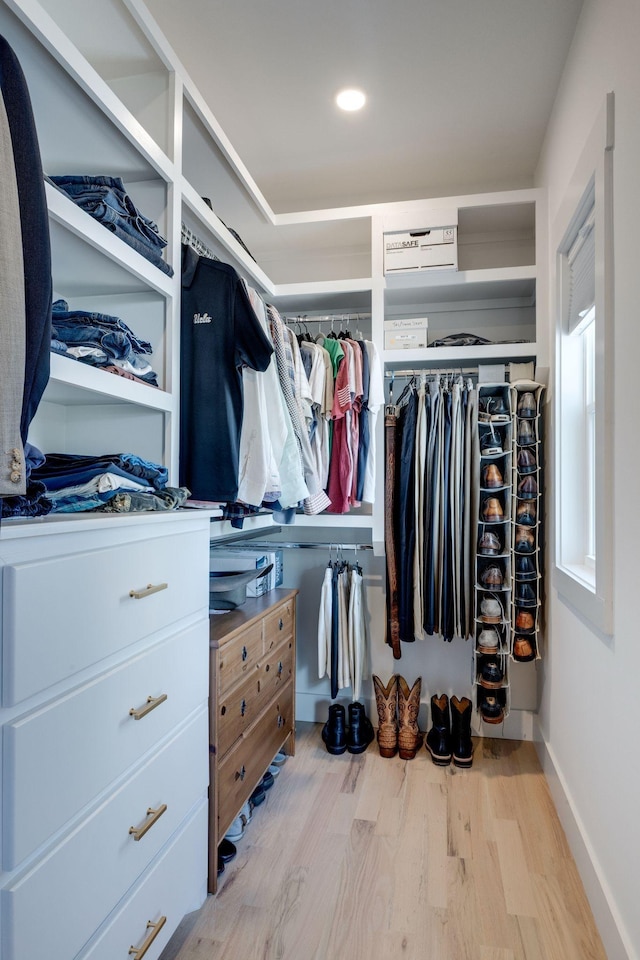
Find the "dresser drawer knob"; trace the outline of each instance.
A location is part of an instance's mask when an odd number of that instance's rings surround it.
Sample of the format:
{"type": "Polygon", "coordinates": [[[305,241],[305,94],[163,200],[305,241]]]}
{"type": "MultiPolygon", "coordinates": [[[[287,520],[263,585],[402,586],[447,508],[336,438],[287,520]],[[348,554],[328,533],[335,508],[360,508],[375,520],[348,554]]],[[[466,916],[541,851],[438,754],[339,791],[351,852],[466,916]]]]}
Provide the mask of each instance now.
{"type": "Polygon", "coordinates": [[[147,952],[160,932],[166,921],[166,916],[161,916],[158,921],[148,921],[146,929],[151,931],[146,938],[140,947],[131,946],[129,950],[129,955],[133,957],[133,960],[141,960],[147,952]]]}
{"type": "Polygon", "coordinates": [[[132,707],[129,712],[129,715],[138,720],[144,717],[161,704],[167,700],[168,696],[167,694],[163,694],[157,697],[148,696],[146,704],[139,708],[132,707]]]}
{"type": "Polygon", "coordinates": [[[237,780],[243,781],[245,777],[246,773],[246,770],[244,764],[239,771],[236,771],[235,778],[237,780]]]}
{"type": "Polygon", "coordinates": [[[142,826],[138,827],[131,826],[128,833],[133,836],[134,841],[139,841],[156,822],[157,822],[167,809],[167,804],[162,804],[156,809],[149,807],[147,810],[147,818],[142,826]]]}
{"type": "Polygon", "coordinates": [[[278,662],[277,673],[278,677],[282,676],[283,669],[283,665],[281,661],[278,662]]]}
{"type": "Polygon", "coordinates": [[[277,727],[280,728],[284,725],[284,719],[282,715],[278,715],[277,720],[277,727]]]}
{"type": "Polygon", "coordinates": [[[147,587],[141,590],[130,590],[129,596],[134,599],[141,599],[169,588],[167,583],[161,583],[159,584],[148,584],[147,587]]]}
{"type": "Polygon", "coordinates": [[[243,645],[241,653],[242,660],[243,662],[247,660],[248,654],[246,646],[243,645]]]}
{"type": "Polygon", "coordinates": [[[246,710],[246,702],[244,698],[241,702],[241,708],[240,713],[241,711],[241,716],[244,717],[246,710]]]}
{"type": "Polygon", "coordinates": [[[280,631],[283,629],[284,625],[283,619],[281,617],[278,622],[278,626],[280,631]]]}

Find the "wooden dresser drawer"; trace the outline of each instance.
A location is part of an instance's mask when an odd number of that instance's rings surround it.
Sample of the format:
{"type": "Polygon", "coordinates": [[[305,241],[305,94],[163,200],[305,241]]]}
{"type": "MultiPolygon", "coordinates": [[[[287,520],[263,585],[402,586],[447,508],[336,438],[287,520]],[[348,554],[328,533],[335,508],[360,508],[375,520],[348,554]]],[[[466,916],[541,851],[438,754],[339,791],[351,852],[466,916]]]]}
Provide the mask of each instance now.
{"type": "Polygon", "coordinates": [[[277,694],[278,688],[282,687],[292,679],[294,667],[293,646],[293,639],[288,639],[268,655],[264,655],[258,663],[256,669],[246,681],[238,685],[227,695],[218,699],[218,752],[221,759],[243,732],[253,724],[273,697],[277,694]]]}
{"type": "Polygon", "coordinates": [[[289,682],[282,689],[259,721],[259,733],[252,737],[252,727],[247,730],[236,744],[218,764],[218,816],[220,837],[227,830],[248,795],[256,786],[273,758],[293,728],[294,705],[293,700],[294,683],[289,682]]]}
{"type": "Polygon", "coordinates": [[[92,815],[33,870],[3,891],[3,910],[11,934],[5,960],[23,960],[27,957],[46,957],[50,960],[67,960],[75,956],[180,825],[199,799],[206,796],[207,771],[201,760],[207,749],[207,712],[204,704],[200,712],[167,743],[92,815]],[[130,826],[139,827],[153,823],[138,841],[130,833],[130,826]],[[166,808],[156,820],[147,810],[161,811],[164,804],[166,808]]]}
{"type": "Polygon", "coordinates": [[[293,637],[295,616],[295,599],[291,599],[264,617],[263,640],[263,650],[267,653],[276,647],[284,640],[293,637]]]}
{"type": "Polygon", "coordinates": [[[254,623],[246,629],[221,645],[218,652],[218,673],[219,695],[222,696],[238,682],[255,671],[263,650],[262,623],[254,623]]]}
{"type": "Polygon", "coordinates": [[[209,620],[205,619],[64,696],[5,725],[4,731],[3,792],[5,823],[12,827],[4,833],[3,867],[12,869],[94,798],[111,782],[167,735],[207,698],[208,678],[201,665],[207,659],[209,620]],[[148,707],[147,699],[163,697],[167,699],[136,721],[129,710],[148,707]],[[34,770],[37,774],[38,789],[34,789],[34,770]]]}
{"type": "Polygon", "coordinates": [[[207,807],[204,801],[168,847],[150,865],[144,876],[121,906],[107,920],[106,924],[75,960],[131,960],[130,947],[141,948],[154,935],[154,928],[147,926],[166,920],[144,955],[146,960],[157,960],[184,915],[200,907],[206,896],[204,877],[206,870],[207,840],[207,807]]]}
{"type": "Polygon", "coordinates": [[[207,609],[206,583],[199,570],[207,562],[202,534],[196,531],[158,537],[151,548],[148,539],[40,560],[10,564],[3,569],[3,703],[12,705],[189,615],[207,609]],[[148,585],[159,587],[166,584],[165,588],[146,594],[148,585]],[[138,599],[131,592],[145,594],[138,599]]]}

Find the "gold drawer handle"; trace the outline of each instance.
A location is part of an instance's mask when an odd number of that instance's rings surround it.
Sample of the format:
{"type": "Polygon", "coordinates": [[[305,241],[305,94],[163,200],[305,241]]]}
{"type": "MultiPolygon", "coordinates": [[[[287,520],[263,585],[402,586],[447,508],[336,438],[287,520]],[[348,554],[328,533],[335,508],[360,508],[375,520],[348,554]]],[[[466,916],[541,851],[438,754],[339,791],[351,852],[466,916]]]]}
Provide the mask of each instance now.
{"type": "Polygon", "coordinates": [[[141,590],[130,590],[129,595],[132,598],[137,599],[141,599],[164,590],[168,588],[168,583],[161,583],[156,585],[152,584],[148,584],[147,587],[141,590]]]}
{"type": "Polygon", "coordinates": [[[139,720],[148,714],[162,703],[166,701],[168,697],[167,693],[156,697],[149,696],[145,705],[139,708],[131,708],[129,713],[135,720],[139,720]]]}
{"type": "Polygon", "coordinates": [[[151,930],[151,932],[140,947],[131,946],[129,950],[129,955],[133,956],[133,960],[141,960],[151,946],[167,920],[166,916],[161,916],[159,920],[154,922],[149,920],[147,923],[147,930],[151,930]]]}
{"type": "Polygon", "coordinates": [[[133,836],[134,841],[139,841],[167,810],[167,804],[162,804],[156,809],[149,807],[147,810],[147,816],[148,818],[141,827],[137,827],[131,826],[129,829],[129,834],[133,836]]]}

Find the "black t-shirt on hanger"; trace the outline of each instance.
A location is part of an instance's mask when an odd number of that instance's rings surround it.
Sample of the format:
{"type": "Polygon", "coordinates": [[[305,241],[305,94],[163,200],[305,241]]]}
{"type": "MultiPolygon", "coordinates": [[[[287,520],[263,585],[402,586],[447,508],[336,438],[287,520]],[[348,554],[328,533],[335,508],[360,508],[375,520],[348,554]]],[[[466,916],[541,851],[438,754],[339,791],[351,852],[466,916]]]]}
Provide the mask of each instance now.
{"type": "Polygon", "coordinates": [[[239,445],[243,411],[242,365],[258,371],[264,371],[268,366],[273,349],[258,320],[239,277],[232,267],[224,263],[201,257],[190,247],[185,245],[182,252],[181,357],[180,484],[188,487],[194,499],[233,502],[237,498],[239,445]]]}

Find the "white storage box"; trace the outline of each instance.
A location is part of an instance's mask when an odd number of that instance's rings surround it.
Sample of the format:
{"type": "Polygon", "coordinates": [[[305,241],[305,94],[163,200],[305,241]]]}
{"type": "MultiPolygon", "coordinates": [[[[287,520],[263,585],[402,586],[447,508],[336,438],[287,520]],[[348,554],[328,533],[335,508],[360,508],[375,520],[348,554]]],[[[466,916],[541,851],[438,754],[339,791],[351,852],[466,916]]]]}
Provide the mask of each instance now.
{"type": "Polygon", "coordinates": [[[428,318],[423,318],[388,320],[384,322],[384,348],[390,350],[397,350],[418,348],[427,346],[427,338],[428,318]]]}
{"type": "MultiPolygon", "coordinates": [[[[266,554],[235,553],[231,551],[216,550],[211,552],[210,561],[210,572],[223,573],[240,572],[254,570],[259,571],[267,567],[269,563],[266,554]]],[[[261,596],[273,587],[274,572],[273,569],[270,574],[259,579],[251,581],[247,586],[245,594],[249,597],[261,596]]]]}
{"type": "Polygon", "coordinates": [[[404,271],[435,269],[457,269],[457,226],[426,228],[409,231],[389,233],[384,233],[384,274],[404,271]]]}
{"type": "Polygon", "coordinates": [[[270,564],[274,567],[268,575],[258,580],[250,582],[247,587],[247,597],[260,596],[272,589],[283,584],[283,555],[282,550],[269,551],[245,548],[235,544],[233,549],[213,548],[210,552],[210,571],[221,572],[242,571],[255,569],[260,571],[270,564]]]}

